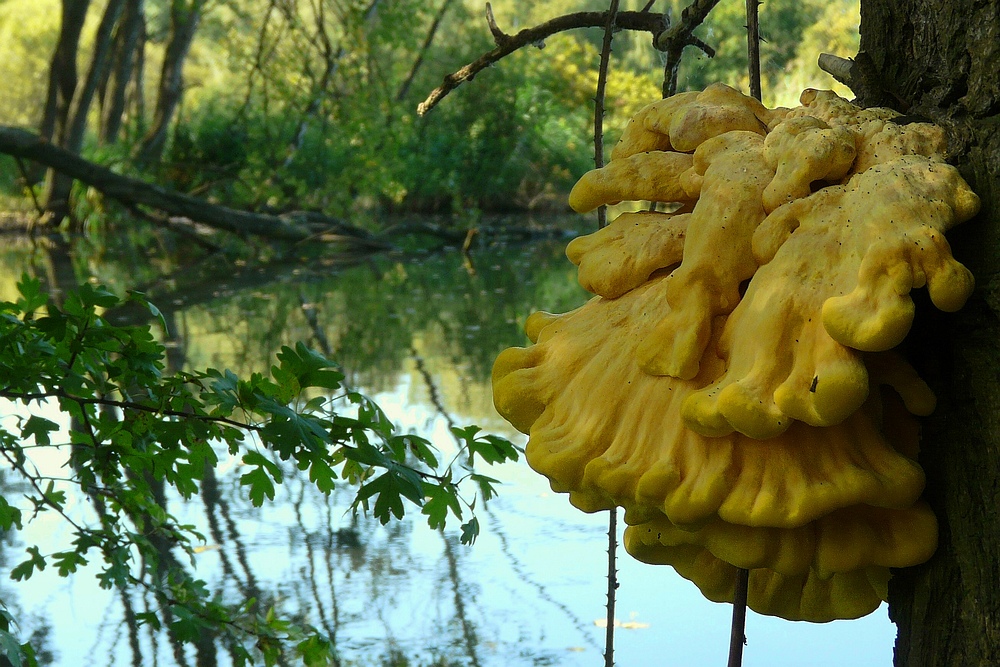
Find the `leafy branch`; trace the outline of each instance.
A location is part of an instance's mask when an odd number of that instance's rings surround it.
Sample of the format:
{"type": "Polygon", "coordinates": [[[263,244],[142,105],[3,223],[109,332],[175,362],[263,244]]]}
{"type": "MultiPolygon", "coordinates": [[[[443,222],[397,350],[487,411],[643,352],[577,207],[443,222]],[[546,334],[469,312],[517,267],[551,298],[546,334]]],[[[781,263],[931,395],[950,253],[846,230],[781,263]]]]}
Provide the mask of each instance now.
{"type": "MultiPolygon", "coordinates": [[[[147,326],[115,326],[101,314],[124,303],[106,288],[84,284],[58,305],[40,290],[40,281],[24,276],[19,284],[20,299],[0,304],[0,397],[20,405],[12,428],[0,427],[0,458],[28,485],[26,514],[16,499],[0,495],[0,530],[21,529],[42,512],[54,511],[72,527],[69,547],[46,554],[33,544],[26,548],[28,558],[13,568],[11,578],[22,581],[51,565],[62,577],[71,575],[97,555],[104,567],[97,576],[103,588],[144,588],[154,593],[160,611],[136,616],[156,629],[166,622],[173,637],[194,642],[205,632],[221,633],[238,664],[260,661],[275,665],[286,650],[295,652],[306,664],[328,664],[333,646],[316,630],[281,618],[272,610],[260,611],[255,600],[226,605],[182,567],[174,552],[193,558],[196,543],[205,541],[194,525],[185,525],[166,510],[167,487],[186,500],[198,492],[207,472],[227,454],[243,464],[239,481],[254,507],[273,500],[291,465],[304,472],[321,493],[329,494],[342,483],[355,487],[354,511],[370,511],[383,523],[404,518],[408,506],[419,509],[432,529],[444,529],[450,517],[462,520],[461,541],[471,545],[480,531],[474,508],[494,496],[497,480],[472,471],[471,462],[476,456],[491,464],[519,459],[519,449],[502,438],[481,434],[477,426],[453,429],[471,466],[442,465],[431,441],[399,431],[375,402],[343,386],[344,376],[334,362],[301,344],[282,348],[268,374],[255,373],[246,379],[215,369],[166,375],[165,350],[147,326]],[[66,457],[70,477],[56,481],[38,469],[31,456],[48,447],[66,457]],[[75,517],[71,493],[90,498],[97,520],[75,517]],[[38,413],[43,405],[67,418],[69,428],[38,413]],[[338,411],[345,401],[356,408],[355,417],[338,411]]],[[[16,664],[34,664],[33,652],[14,637],[0,607],[0,646],[16,664]]],[[[132,292],[126,299],[159,314],[141,293],[132,292]]]]}

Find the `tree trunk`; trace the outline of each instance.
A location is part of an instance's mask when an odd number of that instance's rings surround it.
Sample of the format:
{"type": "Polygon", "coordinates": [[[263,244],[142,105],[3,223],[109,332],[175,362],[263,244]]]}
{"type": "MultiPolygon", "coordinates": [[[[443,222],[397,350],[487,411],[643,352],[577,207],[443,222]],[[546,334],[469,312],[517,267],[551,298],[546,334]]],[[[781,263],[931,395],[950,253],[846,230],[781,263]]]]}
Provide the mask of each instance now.
{"type": "Polygon", "coordinates": [[[125,113],[129,83],[133,77],[144,20],[143,0],[126,0],[124,11],[115,33],[111,68],[100,90],[101,118],[99,133],[99,142],[104,145],[116,143],[120,135],[125,113]]]}
{"type": "Polygon", "coordinates": [[[195,34],[206,0],[171,0],[171,30],[164,57],[153,123],[138,152],[137,159],[142,164],[150,164],[160,161],[165,147],[168,128],[183,95],[183,67],[195,34]]]}
{"type": "MultiPolygon", "coordinates": [[[[48,141],[59,141],[59,135],[65,134],[70,109],[77,84],[77,72],[76,61],[80,38],[88,9],[90,0],[62,0],[60,31],[56,47],[50,63],[46,101],[38,133],[48,141]]],[[[30,180],[35,181],[41,178],[41,172],[37,171],[30,180]]]]}
{"type": "MultiPolygon", "coordinates": [[[[122,11],[124,0],[109,0],[96,34],[90,65],[82,86],[76,89],[65,124],[66,128],[60,143],[61,147],[78,154],[82,148],[90,109],[100,82],[104,77],[109,65],[112,45],[112,33],[122,11]]],[[[73,179],[61,173],[50,170],[47,176],[47,189],[46,202],[69,202],[73,179]]]]}
{"type": "Polygon", "coordinates": [[[1000,81],[995,68],[1000,55],[1000,0],[862,0],[862,27],[860,63],[869,63],[866,79],[880,89],[868,97],[888,102],[906,114],[931,118],[948,129],[952,159],[983,201],[981,215],[949,233],[955,256],[976,275],[977,288],[966,307],[957,314],[932,314],[930,306],[921,310],[911,335],[911,353],[939,398],[938,409],[925,423],[920,461],[927,472],[927,497],[940,521],[940,547],[926,565],[897,572],[890,583],[890,615],[899,628],[894,662],[898,667],[1000,666],[1000,207],[1000,81]]]}

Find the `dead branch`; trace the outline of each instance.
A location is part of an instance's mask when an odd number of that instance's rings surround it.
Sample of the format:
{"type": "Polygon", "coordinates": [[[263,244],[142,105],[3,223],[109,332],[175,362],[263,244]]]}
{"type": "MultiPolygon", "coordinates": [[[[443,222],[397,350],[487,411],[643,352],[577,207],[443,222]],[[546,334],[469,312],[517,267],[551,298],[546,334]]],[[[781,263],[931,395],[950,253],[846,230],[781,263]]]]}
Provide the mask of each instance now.
{"type": "Polygon", "coordinates": [[[760,0],[746,0],[746,9],[748,40],[748,71],[751,96],[758,100],[762,99],[760,55],[759,8],[760,0]]]}
{"type": "MultiPolygon", "coordinates": [[[[619,0],[611,0],[608,12],[608,17],[604,32],[595,98],[594,131],[595,166],[598,170],[604,166],[603,130],[605,93],[611,54],[611,47],[617,19],[619,12],[619,0]]],[[[597,209],[598,227],[603,229],[607,223],[607,206],[602,206],[597,209]]]]}
{"type": "MultiPolygon", "coordinates": [[[[542,43],[547,38],[558,33],[579,28],[606,28],[610,12],[581,12],[560,16],[533,27],[522,30],[514,35],[506,35],[496,24],[491,7],[487,5],[488,22],[496,47],[458,70],[445,76],[442,84],[433,90],[417,108],[419,115],[424,115],[440,102],[443,98],[460,85],[474,78],[476,74],[523,47],[542,43]]],[[[617,13],[616,28],[651,33],[655,40],[668,27],[663,14],[647,12],[626,11],[617,13]]]]}
{"type": "Polygon", "coordinates": [[[702,24],[719,0],[695,0],[692,4],[683,10],[680,20],[654,36],[654,47],[665,53],[664,77],[662,94],[664,98],[671,96],[676,93],[678,71],[684,49],[689,46],[694,46],[702,50],[710,57],[714,57],[714,49],[693,35],[693,31],[702,24]]]}

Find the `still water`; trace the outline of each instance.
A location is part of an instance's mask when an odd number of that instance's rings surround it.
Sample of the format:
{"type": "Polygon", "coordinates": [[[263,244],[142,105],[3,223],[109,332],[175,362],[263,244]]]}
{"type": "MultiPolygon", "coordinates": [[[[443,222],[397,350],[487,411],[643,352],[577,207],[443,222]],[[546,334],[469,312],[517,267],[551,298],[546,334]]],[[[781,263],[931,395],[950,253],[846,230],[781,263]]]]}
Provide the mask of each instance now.
{"type": "MultiPolygon", "coordinates": [[[[503,481],[498,497],[477,511],[483,531],[474,547],[459,545],[457,524],[442,532],[430,530],[418,515],[387,526],[346,512],[353,494],[348,487],[325,497],[292,469],[272,504],[252,508],[230,460],[218,470],[218,491],[170,509],[201,527],[207,538],[191,569],[214,590],[233,599],[254,597],[322,630],[335,641],[342,665],[446,666],[603,665],[607,554],[607,514],[583,515],[522,463],[482,471],[503,481]]],[[[505,347],[527,343],[520,326],[534,309],[562,312],[582,304],[590,296],[577,285],[561,241],[484,248],[466,257],[455,251],[370,258],[353,264],[323,257],[256,268],[224,263],[189,267],[76,245],[75,253],[56,255],[31,244],[9,242],[1,254],[0,298],[10,299],[20,272],[32,271],[52,286],[92,278],[117,290],[142,286],[166,316],[170,363],[176,368],[229,368],[242,375],[265,369],[281,345],[303,341],[341,362],[351,386],[375,398],[400,428],[430,438],[446,455],[455,448],[448,426],[473,423],[523,444],[524,440],[493,412],[489,384],[491,361],[505,347]]],[[[229,657],[220,646],[177,649],[166,634],[135,624],[133,615],[153,608],[142,595],[102,591],[85,570],[64,580],[48,569],[23,584],[0,578],[0,597],[20,620],[25,637],[34,634],[49,665],[229,665],[229,657]]],[[[704,600],[695,587],[667,568],[640,564],[620,553],[616,665],[725,666],[731,608],[704,600]]],[[[745,666],[890,665],[894,632],[883,608],[863,620],[816,625],[748,615],[745,666]]],[[[0,543],[0,568],[8,571],[23,559],[25,545],[39,543],[43,552],[57,550],[71,532],[52,516],[42,515],[19,535],[0,543]]]]}

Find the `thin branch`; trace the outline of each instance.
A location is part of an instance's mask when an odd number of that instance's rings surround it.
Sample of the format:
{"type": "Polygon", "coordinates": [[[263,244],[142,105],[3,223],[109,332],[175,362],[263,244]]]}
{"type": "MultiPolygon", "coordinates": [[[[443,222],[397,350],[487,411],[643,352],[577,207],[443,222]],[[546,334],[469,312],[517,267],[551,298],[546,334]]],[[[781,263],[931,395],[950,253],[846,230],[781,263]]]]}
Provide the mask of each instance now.
{"type": "Polygon", "coordinates": [[[170,417],[177,417],[227,425],[249,431],[260,431],[263,427],[258,425],[241,422],[218,416],[206,415],[161,408],[132,402],[101,398],[87,398],[73,395],[61,390],[56,391],[33,393],[7,392],[0,392],[0,397],[12,400],[42,400],[50,398],[60,398],[73,401],[83,405],[96,405],[114,407],[124,410],[132,410],[170,417]]]}
{"type": "Polygon", "coordinates": [[[43,216],[45,212],[38,199],[26,168],[25,164],[20,156],[15,156],[15,159],[22,177],[29,192],[34,205],[39,216],[43,216]]]}
{"type": "Polygon", "coordinates": [[[445,0],[436,14],[432,22],[425,39],[417,56],[408,74],[399,89],[396,96],[396,101],[400,102],[404,100],[408,92],[430,49],[441,23],[445,16],[449,7],[454,0],[445,0]]]}
{"type": "MultiPolygon", "coordinates": [[[[594,133],[595,167],[599,169],[604,166],[603,150],[603,121],[605,112],[604,107],[605,93],[611,52],[611,48],[619,7],[619,0],[612,0],[607,14],[607,22],[605,28],[595,98],[594,133]]],[[[604,228],[607,223],[607,205],[602,205],[597,209],[598,223],[598,228],[604,228]]]]}
{"type": "Polygon", "coordinates": [[[693,31],[702,24],[719,0],[695,0],[691,5],[684,9],[678,22],[654,37],[654,47],[665,53],[664,74],[662,89],[663,98],[669,97],[676,93],[678,72],[684,49],[689,46],[695,46],[703,51],[710,57],[714,57],[715,53],[714,49],[700,39],[693,35],[693,31]]]}
{"type": "Polygon", "coordinates": [[[759,4],[759,0],[746,0],[746,10],[748,43],[748,67],[750,95],[758,100],[762,100],[760,60],[759,4]]]}
{"type": "Polygon", "coordinates": [[[491,33],[497,46],[502,46],[510,40],[510,36],[503,32],[499,27],[496,21],[492,8],[491,3],[487,2],[486,5],[486,20],[491,33]]]}
{"type": "Polygon", "coordinates": [[[605,667],[614,667],[614,634],[615,612],[616,592],[618,587],[616,563],[617,531],[617,506],[609,511],[608,549],[608,592],[605,662],[605,667]]]}
{"type": "Polygon", "coordinates": [[[61,505],[51,500],[51,499],[41,487],[38,482],[39,479],[34,476],[5,449],[0,449],[0,455],[32,486],[33,490],[37,493],[41,503],[51,508],[70,524],[80,534],[91,534],[94,532],[74,521],[65,511],[61,505]]]}
{"type": "MultiPolygon", "coordinates": [[[[579,12],[558,17],[531,28],[524,29],[512,36],[508,36],[499,29],[493,19],[490,28],[497,46],[471,63],[444,77],[443,83],[432,91],[417,109],[420,115],[426,114],[446,96],[461,84],[473,79],[476,74],[523,47],[539,43],[557,33],[580,28],[605,28],[608,21],[608,12],[579,12]]],[[[663,14],[645,12],[627,11],[618,13],[616,23],[618,29],[649,32],[655,37],[667,28],[663,14]]]]}
{"type": "Polygon", "coordinates": [[[747,603],[749,571],[741,567],[737,572],[737,577],[735,589],[728,667],[741,667],[742,663],[743,648],[745,644],[745,624],[747,603]]]}

